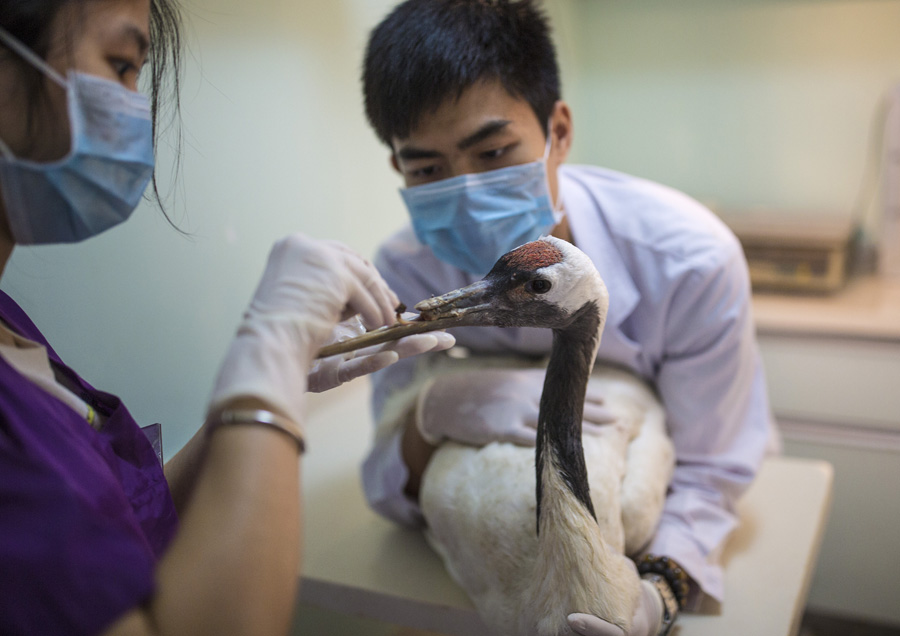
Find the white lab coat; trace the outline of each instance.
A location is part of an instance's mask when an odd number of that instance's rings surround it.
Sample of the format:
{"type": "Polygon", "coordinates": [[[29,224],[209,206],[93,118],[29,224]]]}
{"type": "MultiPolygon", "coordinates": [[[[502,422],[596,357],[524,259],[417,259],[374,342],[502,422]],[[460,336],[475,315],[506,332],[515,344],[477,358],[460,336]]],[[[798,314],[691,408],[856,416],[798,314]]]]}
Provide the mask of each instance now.
{"type": "MultiPolygon", "coordinates": [[[[745,260],[736,237],[708,210],[685,195],[655,183],[597,167],[563,166],[560,170],[560,192],[575,244],[591,258],[610,290],[610,307],[597,358],[629,367],[656,387],[664,404],[677,462],[659,529],[647,551],[676,558],[703,591],[721,602],[724,590],[718,552],[737,522],[733,505],[754,478],[766,450],[778,447],[752,320],[749,279],[745,260]]],[[[412,303],[471,283],[479,278],[437,260],[408,227],[389,239],[380,250],[375,264],[403,302],[412,303]]],[[[370,504],[375,510],[403,524],[422,523],[418,507],[402,493],[408,474],[400,455],[398,435],[377,440],[363,467],[364,488],[370,504]]],[[[458,343],[480,353],[549,355],[551,331],[525,328],[455,329],[458,343]]],[[[387,395],[409,383],[416,362],[406,359],[374,376],[373,408],[379,418],[387,395]]]]}

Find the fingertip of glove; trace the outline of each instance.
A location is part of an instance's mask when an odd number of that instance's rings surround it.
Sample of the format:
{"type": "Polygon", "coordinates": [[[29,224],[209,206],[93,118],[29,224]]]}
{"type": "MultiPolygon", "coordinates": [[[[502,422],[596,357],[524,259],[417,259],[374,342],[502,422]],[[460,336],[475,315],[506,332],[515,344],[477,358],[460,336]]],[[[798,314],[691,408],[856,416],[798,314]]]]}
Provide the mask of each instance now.
{"type": "Polygon", "coordinates": [[[587,615],[578,613],[572,613],[567,616],[567,621],[569,625],[572,629],[580,632],[588,627],[585,619],[587,615]]]}
{"type": "Polygon", "coordinates": [[[400,355],[395,351],[391,350],[387,350],[378,353],[374,356],[379,362],[383,364],[382,368],[396,362],[400,359],[400,355]]]}
{"type": "Polygon", "coordinates": [[[436,338],[437,344],[434,350],[445,350],[455,345],[456,341],[453,335],[444,331],[438,331],[431,334],[436,338]]]}
{"type": "Polygon", "coordinates": [[[621,628],[617,626],[602,620],[592,615],[581,613],[572,613],[567,616],[567,621],[570,628],[577,633],[583,636],[624,636],[624,632],[621,628]]]}

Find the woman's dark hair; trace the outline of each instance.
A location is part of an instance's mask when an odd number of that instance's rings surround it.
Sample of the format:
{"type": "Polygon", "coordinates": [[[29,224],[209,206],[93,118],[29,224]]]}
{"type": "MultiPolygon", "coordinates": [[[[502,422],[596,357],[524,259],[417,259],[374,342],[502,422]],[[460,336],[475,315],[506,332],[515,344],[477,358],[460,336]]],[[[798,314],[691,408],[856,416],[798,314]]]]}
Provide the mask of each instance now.
{"type": "MultiPolygon", "coordinates": [[[[161,112],[163,103],[170,106],[173,117],[176,121],[179,107],[179,88],[181,49],[181,23],[179,10],[175,0],[150,0],[150,47],[148,58],[149,83],[154,139],[158,138],[161,127],[161,112]]],[[[86,4],[94,0],[17,0],[0,2],[0,26],[45,60],[51,45],[51,25],[61,9],[68,4],[86,4]]],[[[35,119],[32,115],[37,112],[44,97],[43,88],[46,84],[43,74],[24,61],[15,53],[7,49],[9,61],[19,64],[26,84],[25,88],[29,103],[28,129],[30,134],[35,134],[35,119]]],[[[154,198],[162,205],[154,173],[153,186],[154,198]]],[[[1,41],[0,47],[6,48],[1,41]]]]}
{"type": "Polygon", "coordinates": [[[545,129],[555,103],[560,97],[559,71],[547,19],[532,0],[406,0],[392,11],[371,33],[364,60],[363,79],[366,114],[378,137],[390,147],[393,137],[407,137],[424,112],[435,109],[448,97],[456,97],[479,80],[499,80],[509,93],[528,102],[545,129]]]}

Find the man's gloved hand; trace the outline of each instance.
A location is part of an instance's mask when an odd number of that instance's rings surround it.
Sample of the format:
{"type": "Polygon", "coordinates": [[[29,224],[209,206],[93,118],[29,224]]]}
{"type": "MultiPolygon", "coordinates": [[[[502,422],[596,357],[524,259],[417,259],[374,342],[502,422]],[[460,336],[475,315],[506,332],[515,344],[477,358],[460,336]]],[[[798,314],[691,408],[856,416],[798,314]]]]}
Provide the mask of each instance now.
{"type": "Polygon", "coordinates": [[[252,398],[260,400],[298,424],[302,424],[304,397],[307,387],[307,375],[316,352],[332,333],[337,322],[359,313],[365,326],[373,328],[394,323],[398,300],[372,265],[347,247],[337,242],[316,240],[296,233],[277,242],[272,249],[264,273],[222,364],[212,395],[209,411],[213,412],[236,398],[252,398]]]}
{"type": "Polygon", "coordinates": [[[653,584],[641,579],[641,595],[633,618],[631,630],[624,632],[620,627],[592,615],[577,613],[570,614],[567,618],[571,629],[582,636],[656,636],[662,627],[664,607],[662,597],[653,584]]]}
{"type": "MultiPolygon", "coordinates": [[[[416,424],[423,438],[434,446],[444,439],[480,446],[496,441],[527,445],[535,445],[540,400],[545,376],[545,369],[481,369],[439,376],[420,393],[416,407],[416,424]]],[[[590,434],[605,424],[615,421],[615,417],[603,404],[603,397],[589,381],[584,409],[583,433],[590,434]]]]}
{"type": "MultiPolygon", "coordinates": [[[[447,349],[455,345],[455,339],[452,335],[442,331],[408,336],[399,340],[358,350],[341,355],[315,360],[308,376],[308,392],[324,392],[358,377],[369,374],[384,368],[404,358],[428,352],[434,352],[447,349]]],[[[358,316],[337,324],[327,344],[338,342],[364,334],[366,330],[358,316]]]]}

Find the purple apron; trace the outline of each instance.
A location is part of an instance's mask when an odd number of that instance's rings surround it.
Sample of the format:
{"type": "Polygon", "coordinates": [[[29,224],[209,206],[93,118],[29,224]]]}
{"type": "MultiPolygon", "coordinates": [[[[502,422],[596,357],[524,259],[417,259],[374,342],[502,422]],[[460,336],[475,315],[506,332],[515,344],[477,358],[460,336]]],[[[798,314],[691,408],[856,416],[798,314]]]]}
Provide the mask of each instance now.
{"type": "Polygon", "coordinates": [[[28,317],[6,294],[0,291],[0,315],[18,334],[45,345],[51,360],[81,388],[79,397],[109,419],[101,431],[95,431],[78,413],[28,380],[0,358],[0,634],[96,634],[130,609],[147,600],[154,591],[156,563],[175,534],[178,522],[168,486],[152,446],[118,398],[94,389],[64,365],[28,317]]]}

